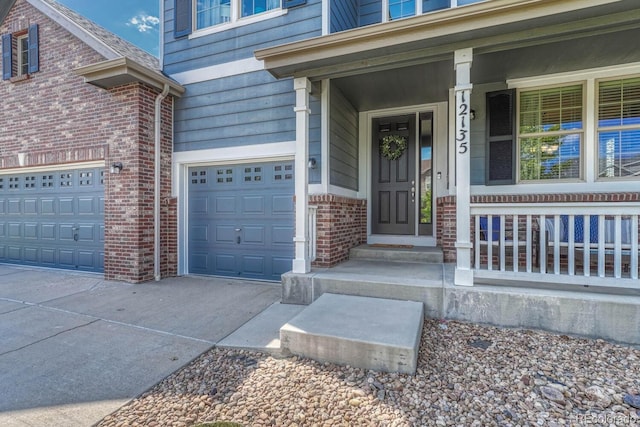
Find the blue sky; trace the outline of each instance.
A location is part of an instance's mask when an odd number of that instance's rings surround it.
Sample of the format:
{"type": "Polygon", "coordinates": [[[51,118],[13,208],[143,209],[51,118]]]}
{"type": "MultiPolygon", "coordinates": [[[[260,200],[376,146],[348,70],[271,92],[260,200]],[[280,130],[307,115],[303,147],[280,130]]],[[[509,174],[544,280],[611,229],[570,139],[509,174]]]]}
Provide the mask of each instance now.
{"type": "Polygon", "coordinates": [[[56,0],[60,3],[93,21],[112,32],[129,41],[154,55],[158,56],[159,34],[159,0],[56,0]]]}

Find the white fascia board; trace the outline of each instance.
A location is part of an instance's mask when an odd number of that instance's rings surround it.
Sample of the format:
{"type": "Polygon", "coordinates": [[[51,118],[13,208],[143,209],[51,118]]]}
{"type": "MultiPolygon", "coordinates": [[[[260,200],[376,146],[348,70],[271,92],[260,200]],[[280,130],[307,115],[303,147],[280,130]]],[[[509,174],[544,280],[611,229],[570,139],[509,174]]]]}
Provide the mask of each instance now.
{"type": "Polygon", "coordinates": [[[253,57],[230,62],[173,74],[171,77],[178,82],[183,85],[191,84],[227,77],[244,74],[257,71],[264,70],[264,62],[253,57]]]}

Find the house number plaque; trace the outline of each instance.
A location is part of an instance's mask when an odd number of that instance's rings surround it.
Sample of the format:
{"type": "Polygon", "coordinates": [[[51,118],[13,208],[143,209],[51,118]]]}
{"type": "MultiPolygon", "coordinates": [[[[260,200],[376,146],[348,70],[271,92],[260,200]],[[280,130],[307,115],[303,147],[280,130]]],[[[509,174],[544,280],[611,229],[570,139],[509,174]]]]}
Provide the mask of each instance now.
{"type": "Polygon", "coordinates": [[[468,102],[470,98],[470,90],[459,90],[456,95],[456,120],[457,124],[456,129],[456,140],[458,147],[458,154],[466,154],[469,150],[469,114],[470,110],[468,102]]]}

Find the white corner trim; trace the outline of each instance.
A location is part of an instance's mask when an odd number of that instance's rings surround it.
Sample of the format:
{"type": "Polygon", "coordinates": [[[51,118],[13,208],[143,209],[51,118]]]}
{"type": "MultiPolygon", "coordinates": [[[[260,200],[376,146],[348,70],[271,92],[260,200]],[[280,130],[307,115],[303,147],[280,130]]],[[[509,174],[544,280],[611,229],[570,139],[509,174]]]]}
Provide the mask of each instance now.
{"type": "Polygon", "coordinates": [[[559,73],[531,77],[512,79],[508,79],[506,82],[509,88],[526,88],[540,86],[559,84],[570,82],[584,81],[590,79],[602,79],[632,74],[640,74],[640,62],[610,66],[559,73]]]}
{"type": "Polygon", "coordinates": [[[198,38],[204,36],[217,33],[231,29],[254,23],[273,18],[285,15],[288,13],[288,9],[281,8],[237,19],[233,22],[220,24],[193,31],[188,37],[190,39],[198,38]]]}
{"type": "Polygon", "coordinates": [[[264,62],[253,57],[230,62],[192,70],[174,74],[170,76],[182,85],[190,84],[243,74],[257,71],[264,70],[264,62]]]}

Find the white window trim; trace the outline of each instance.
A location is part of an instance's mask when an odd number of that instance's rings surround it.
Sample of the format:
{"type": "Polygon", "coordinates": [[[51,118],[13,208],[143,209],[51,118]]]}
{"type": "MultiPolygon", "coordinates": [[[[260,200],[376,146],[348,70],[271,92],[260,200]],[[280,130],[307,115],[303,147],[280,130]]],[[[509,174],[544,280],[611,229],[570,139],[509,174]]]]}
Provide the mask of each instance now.
{"type": "Polygon", "coordinates": [[[597,179],[597,158],[596,137],[597,133],[596,112],[596,87],[597,81],[610,80],[640,74],[640,61],[623,65],[602,67],[526,78],[510,79],[506,81],[508,88],[532,88],[557,84],[562,85],[585,82],[586,92],[586,102],[584,131],[584,152],[583,165],[586,169],[584,173],[584,179],[579,182],[545,182],[521,183],[506,185],[471,185],[471,195],[492,194],[533,194],[591,192],[637,192],[638,180],[608,178],[604,179],[597,179]]]}
{"type": "Polygon", "coordinates": [[[231,0],[231,21],[227,23],[223,23],[200,29],[196,29],[197,9],[196,11],[195,2],[192,11],[193,32],[187,37],[190,39],[196,38],[247,25],[265,20],[274,18],[288,14],[288,9],[282,8],[282,0],[280,8],[278,8],[245,17],[239,17],[240,4],[240,0],[231,0]]]}
{"type": "MultiPolygon", "coordinates": [[[[587,83],[583,81],[569,82],[556,84],[521,88],[517,88],[516,103],[516,150],[516,185],[544,184],[552,182],[557,183],[576,183],[586,181],[586,172],[590,168],[586,167],[587,161],[586,152],[587,154],[587,141],[586,128],[593,128],[589,126],[587,113],[588,107],[593,104],[588,102],[587,91],[587,83]],[[580,146],[581,154],[580,152],[579,178],[556,179],[542,180],[544,179],[532,180],[521,180],[520,175],[520,142],[522,135],[520,132],[520,94],[524,91],[560,88],[567,86],[575,86],[582,85],[583,111],[582,115],[583,121],[583,127],[578,130],[574,130],[554,132],[555,135],[572,134],[580,134],[581,141],[580,146]]],[[[543,136],[543,133],[538,133],[533,137],[543,136]]]]}
{"type": "Polygon", "coordinates": [[[22,47],[23,40],[27,40],[27,47],[26,51],[27,55],[27,59],[29,54],[28,51],[29,38],[28,33],[16,37],[16,48],[17,68],[16,75],[17,77],[29,75],[28,67],[29,68],[28,60],[27,63],[27,72],[21,72],[24,65],[22,58],[23,54],[25,51],[22,47]]]}

